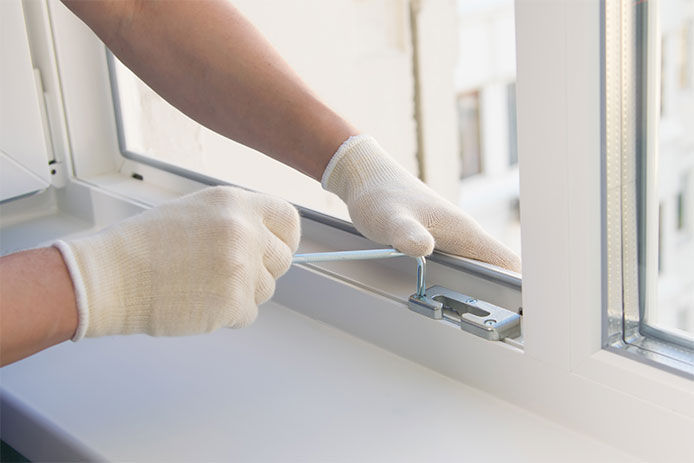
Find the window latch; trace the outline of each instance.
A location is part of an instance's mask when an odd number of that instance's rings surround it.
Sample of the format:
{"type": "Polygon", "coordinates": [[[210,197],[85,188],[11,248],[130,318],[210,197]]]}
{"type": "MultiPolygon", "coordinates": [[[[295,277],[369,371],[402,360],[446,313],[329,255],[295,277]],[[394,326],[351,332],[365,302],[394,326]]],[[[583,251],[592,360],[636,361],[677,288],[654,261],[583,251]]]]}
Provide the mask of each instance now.
{"type": "MultiPolygon", "coordinates": [[[[508,337],[516,337],[520,335],[520,315],[514,312],[495,305],[437,285],[426,288],[425,276],[426,266],[426,261],[424,257],[417,257],[417,283],[415,293],[409,297],[408,306],[411,310],[432,319],[449,321],[457,324],[465,331],[491,341],[498,341],[508,337]]],[[[293,259],[292,263],[307,263],[333,261],[362,260],[407,256],[393,249],[370,249],[361,250],[296,254],[293,259]]]]}

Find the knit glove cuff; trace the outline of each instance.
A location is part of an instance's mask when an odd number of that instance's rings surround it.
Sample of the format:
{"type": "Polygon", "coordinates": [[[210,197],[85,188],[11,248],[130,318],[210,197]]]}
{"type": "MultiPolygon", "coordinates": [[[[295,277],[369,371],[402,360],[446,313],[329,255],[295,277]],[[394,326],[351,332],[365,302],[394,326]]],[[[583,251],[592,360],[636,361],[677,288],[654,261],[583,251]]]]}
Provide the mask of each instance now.
{"type": "Polygon", "coordinates": [[[348,204],[355,194],[364,189],[370,184],[387,182],[405,176],[410,176],[414,180],[418,180],[393,160],[388,154],[372,136],[363,134],[349,137],[338,149],[329,162],[322,176],[321,181],[323,188],[336,194],[348,204]]]}
{"type": "Polygon", "coordinates": [[[204,333],[223,327],[244,327],[253,322],[258,314],[258,305],[268,300],[275,290],[275,280],[289,269],[300,238],[300,220],[297,210],[284,200],[231,187],[214,187],[183,197],[144,212],[88,237],[53,243],[63,256],[73,282],[79,319],[73,341],[102,335],[144,333],[156,336],[174,336],[204,333]]]}
{"type": "Polygon", "coordinates": [[[152,303],[152,270],[147,247],[137,240],[126,240],[111,228],[101,233],[69,242],[58,241],[53,245],[61,252],[73,282],[77,305],[78,317],[78,326],[72,340],[76,342],[86,336],[93,337],[115,334],[151,333],[150,318],[152,303]]]}

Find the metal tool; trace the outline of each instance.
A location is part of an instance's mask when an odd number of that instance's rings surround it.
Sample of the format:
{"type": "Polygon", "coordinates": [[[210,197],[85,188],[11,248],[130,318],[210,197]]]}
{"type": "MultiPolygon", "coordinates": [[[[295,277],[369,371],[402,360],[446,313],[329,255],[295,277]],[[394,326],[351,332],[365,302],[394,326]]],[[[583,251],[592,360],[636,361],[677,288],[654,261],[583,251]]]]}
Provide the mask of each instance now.
{"type": "MultiPolygon", "coordinates": [[[[516,313],[495,305],[437,285],[427,289],[425,282],[426,261],[424,257],[416,257],[417,263],[417,283],[416,292],[409,297],[408,306],[411,310],[433,319],[444,319],[459,324],[462,330],[466,331],[488,340],[497,341],[509,337],[514,337],[520,335],[520,315],[516,313]]],[[[377,249],[296,254],[293,259],[293,263],[305,263],[337,261],[378,259],[405,256],[407,255],[390,248],[388,249],[377,249]]]]}
{"type": "MultiPolygon", "coordinates": [[[[347,251],[325,252],[300,254],[296,254],[293,259],[292,263],[305,263],[335,261],[360,260],[378,259],[405,256],[406,255],[392,248],[386,249],[375,249],[347,251]]],[[[426,261],[424,257],[416,257],[417,265],[417,281],[416,296],[425,297],[426,286],[425,279],[426,261]]]]}

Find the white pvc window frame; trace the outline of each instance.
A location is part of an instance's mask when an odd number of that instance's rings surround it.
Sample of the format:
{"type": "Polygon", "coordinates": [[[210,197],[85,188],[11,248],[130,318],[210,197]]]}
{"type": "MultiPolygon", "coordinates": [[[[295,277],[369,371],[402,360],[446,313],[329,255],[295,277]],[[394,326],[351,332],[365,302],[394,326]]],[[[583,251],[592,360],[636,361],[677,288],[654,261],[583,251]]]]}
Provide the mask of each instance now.
{"type": "MultiPolygon", "coordinates": [[[[522,349],[510,344],[488,342],[406,310],[400,300],[313,268],[295,268],[278,285],[281,303],[353,333],[362,338],[468,384],[643,458],[657,460],[665,453],[672,459],[686,461],[694,458],[693,450],[680,444],[689,440],[694,428],[694,388],[691,380],[603,349],[603,272],[601,194],[601,1],[593,0],[520,1],[516,2],[518,138],[522,219],[524,337],[522,349]]],[[[115,201],[150,204],[203,187],[200,183],[124,158],[119,151],[105,50],[90,31],[59,3],[51,0],[47,7],[60,89],[49,96],[63,109],[57,116],[64,127],[62,157],[71,184],[78,184],[115,201]],[[144,182],[131,178],[133,171],[143,175],[144,182]]],[[[359,236],[319,223],[311,234],[314,241],[337,239],[346,246],[364,244],[359,236]]],[[[465,273],[442,264],[434,278],[444,284],[457,284],[465,273]]],[[[380,277],[386,287],[399,285],[397,269],[385,266],[380,277]]],[[[478,282],[491,297],[505,286],[482,278],[478,282]]]]}

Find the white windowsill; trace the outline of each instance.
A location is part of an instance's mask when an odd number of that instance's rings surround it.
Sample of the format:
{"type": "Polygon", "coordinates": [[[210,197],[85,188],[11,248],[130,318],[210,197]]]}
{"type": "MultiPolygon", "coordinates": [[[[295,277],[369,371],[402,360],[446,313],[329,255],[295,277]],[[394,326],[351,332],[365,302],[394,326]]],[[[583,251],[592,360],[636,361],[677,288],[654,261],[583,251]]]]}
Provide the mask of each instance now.
{"type": "MultiPolygon", "coordinates": [[[[591,377],[596,366],[590,364],[571,372],[551,368],[521,350],[519,346],[485,341],[443,322],[431,320],[410,311],[399,297],[384,297],[359,285],[352,284],[306,267],[296,266],[279,281],[275,302],[316,320],[327,323],[335,333],[345,334],[357,344],[372,343],[372,348],[389,356],[397,356],[417,368],[416,364],[425,365],[424,371],[464,389],[471,387],[489,393],[488,398],[496,397],[508,400],[534,413],[539,413],[555,422],[572,426],[587,434],[595,434],[582,425],[589,415],[593,419],[591,408],[577,409],[566,399],[572,395],[578,403],[584,403],[589,397],[599,399],[600,403],[631,401],[631,399],[614,390],[609,390],[583,376],[591,377]],[[441,376],[428,368],[446,375],[441,376]]],[[[51,230],[50,221],[66,221],[76,226],[69,233],[82,233],[108,224],[141,210],[142,206],[120,194],[86,186],[78,182],[69,185],[66,190],[55,194],[59,207],[40,196],[22,199],[40,204],[42,213],[27,215],[25,226],[36,228],[37,220],[42,220],[42,230],[51,230]],[[86,201],[75,209],[73,202],[86,201]],[[73,210],[63,209],[72,203],[73,210]]],[[[452,271],[432,265],[433,274],[431,283],[439,283],[454,289],[463,290],[467,287],[490,295],[489,300],[495,302],[494,297],[511,301],[519,297],[518,290],[504,289],[503,285],[491,284],[469,278],[462,272],[452,271]]],[[[414,285],[414,265],[409,268],[391,260],[381,262],[380,284],[386,282],[390,292],[406,295],[414,285]]],[[[336,239],[349,249],[349,239],[362,239],[350,234],[343,237],[337,229],[323,235],[304,230],[309,236],[303,246],[323,246],[325,237],[336,239]]],[[[313,349],[320,358],[324,349],[321,340],[286,333],[287,345],[304,342],[313,349]]],[[[23,377],[27,387],[41,378],[41,384],[52,384],[51,380],[43,375],[51,369],[46,365],[23,377]]],[[[294,381],[305,380],[308,388],[315,380],[314,376],[319,370],[305,365],[294,381]]],[[[683,426],[675,429],[675,434],[687,434],[687,417],[668,415],[668,419],[683,426]]],[[[466,416],[471,416],[473,421],[496,421],[495,417],[478,416],[468,410],[467,415],[460,410],[461,427],[466,423],[466,416]]],[[[673,402],[680,409],[684,404],[678,398],[689,396],[684,390],[676,393],[665,402],[673,402]]],[[[28,419],[36,415],[33,408],[38,395],[27,402],[30,407],[23,415],[28,419]]],[[[16,236],[28,239],[29,235],[21,232],[22,224],[12,221],[16,236]]],[[[349,408],[340,394],[334,393],[335,407],[349,408]]],[[[69,343],[34,357],[40,359],[54,351],[61,352],[73,345],[69,343]]],[[[210,370],[230,364],[227,360],[210,360],[210,370]]],[[[371,278],[356,267],[348,269],[352,277],[371,278]]],[[[118,372],[127,366],[123,360],[117,360],[111,366],[118,372]]],[[[140,416],[135,408],[123,405],[123,413],[140,416]]],[[[7,373],[19,367],[12,366],[2,372],[2,384],[4,388],[7,373]]],[[[175,368],[161,372],[162,376],[182,374],[175,368]]],[[[128,179],[141,185],[143,195],[153,185],[128,179]]],[[[123,338],[113,338],[121,340],[118,349],[122,352],[129,352],[123,338]]],[[[156,389],[148,389],[142,397],[157,396],[156,389]]],[[[463,449],[468,445],[461,442],[457,448],[461,455],[467,455],[463,449]]],[[[73,361],[71,356],[55,364],[68,365],[73,361]]],[[[635,387],[648,396],[645,383],[635,387]]],[[[128,360],[141,354],[133,352],[121,358],[128,360]]],[[[310,429],[310,424],[296,425],[296,429],[310,429]]],[[[108,414],[98,414],[97,420],[107,420],[108,414]]],[[[409,402],[403,401],[399,406],[403,409],[410,407],[409,402]]],[[[614,353],[600,352],[608,356],[607,360],[613,360],[614,353]]],[[[621,433],[607,435],[609,442],[621,433]]],[[[621,370],[614,369],[607,376],[612,377],[621,370]]],[[[46,395],[46,388],[37,386],[37,395],[41,390],[46,395]]],[[[438,423],[433,414],[424,417],[438,423]]],[[[328,430],[321,438],[329,442],[328,430]]],[[[33,358],[26,360],[27,365],[38,361],[33,358]]],[[[269,417],[270,411],[263,411],[260,416],[269,417]]],[[[373,447],[374,451],[384,451],[385,447],[373,447]]],[[[630,367],[644,369],[644,365],[630,365],[630,367]]],[[[528,417],[527,412],[517,409],[518,413],[528,417]]],[[[438,409],[446,417],[449,410],[438,409]]],[[[142,339],[153,340],[145,337],[134,337],[130,340],[142,339]]],[[[359,431],[355,431],[360,438],[367,438],[359,431]]],[[[402,451],[403,459],[410,454],[406,451],[402,451]]],[[[144,197],[138,198],[141,203],[147,202],[144,197]]],[[[9,216],[3,214],[3,225],[9,216]]],[[[390,374],[384,370],[384,381],[390,374]]],[[[619,357],[616,361],[624,363],[625,359],[619,357]]],[[[431,426],[430,422],[423,422],[422,426],[431,426]]],[[[525,458],[521,451],[516,458],[525,458]]],[[[54,239],[60,236],[48,236],[47,239],[54,239]]],[[[308,322],[322,324],[301,317],[308,322]]],[[[178,357],[188,355],[180,351],[178,357]]],[[[431,452],[438,447],[432,444],[431,452]]],[[[415,425],[407,424],[407,430],[415,425]]],[[[163,344],[170,341],[159,339],[163,344]]],[[[206,353],[212,349],[202,348],[206,353]]],[[[117,355],[107,352],[102,355],[117,355]]],[[[343,429],[342,434],[349,436],[343,429]]],[[[491,428],[484,428],[489,433],[491,428]]]]}
{"type": "Polygon", "coordinates": [[[221,330],[206,336],[158,339],[145,336],[88,339],[77,344],[65,343],[2,370],[3,408],[28,417],[27,429],[51,429],[53,449],[37,446],[35,437],[5,428],[4,438],[31,459],[49,458],[62,452],[87,458],[96,456],[115,461],[390,461],[635,461],[618,451],[447,378],[432,371],[274,303],[261,306],[261,315],[254,325],[244,330],[221,330]]]}

